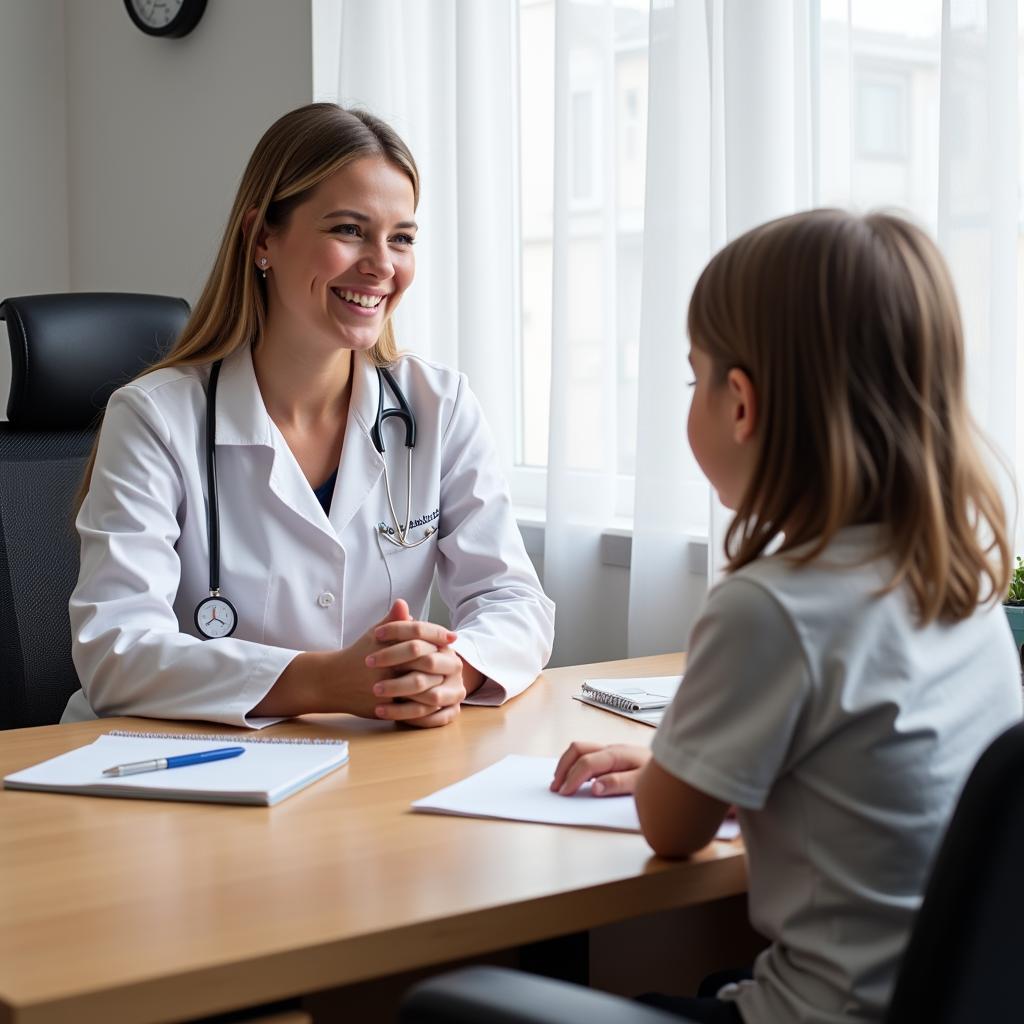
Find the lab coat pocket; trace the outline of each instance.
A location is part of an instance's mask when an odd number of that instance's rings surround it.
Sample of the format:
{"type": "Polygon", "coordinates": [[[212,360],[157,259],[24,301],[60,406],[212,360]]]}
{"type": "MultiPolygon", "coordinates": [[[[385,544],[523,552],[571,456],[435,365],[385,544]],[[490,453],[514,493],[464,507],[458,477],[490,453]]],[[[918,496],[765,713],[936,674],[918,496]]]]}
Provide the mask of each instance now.
{"type": "MultiPolygon", "coordinates": [[[[437,553],[437,533],[432,534],[429,539],[414,547],[400,546],[378,531],[377,539],[390,581],[390,604],[399,598],[406,600],[414,616],[418,616],[425,606],[433,579],[437,553]]],[[[410,540],[415,540],[422,536],[422,530],[410,531],[410,540]]]]}

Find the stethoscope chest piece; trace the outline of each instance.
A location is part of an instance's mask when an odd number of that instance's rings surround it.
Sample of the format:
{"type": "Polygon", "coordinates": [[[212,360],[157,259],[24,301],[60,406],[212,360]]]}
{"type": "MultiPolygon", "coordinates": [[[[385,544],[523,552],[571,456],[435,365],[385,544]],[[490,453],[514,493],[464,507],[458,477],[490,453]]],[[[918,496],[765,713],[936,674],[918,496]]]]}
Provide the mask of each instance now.
{"type": "MultiPolygon", "coordinates": [[[[422,537],[414,541],[408,540],[408,533],[399,533],[395,528],[389,527],[384,521],[377,524],[377,531],[382,538],[399,547],[412,548],[424,543],[437,532],[437,528],[432,526],[426,528],[422,537]]],[[[400,527],[400,523],[395,516],[396,526],[400,527]]]]}
{"type": "Polygon", "coordinates": [[[201,601],[197,606],[195,612],[195,624],[198,631],[207,638],[212,639],[224,638],[229,636],[234,632],[237,625],[237,613],[230,601],[216,594],[201,601]]]}

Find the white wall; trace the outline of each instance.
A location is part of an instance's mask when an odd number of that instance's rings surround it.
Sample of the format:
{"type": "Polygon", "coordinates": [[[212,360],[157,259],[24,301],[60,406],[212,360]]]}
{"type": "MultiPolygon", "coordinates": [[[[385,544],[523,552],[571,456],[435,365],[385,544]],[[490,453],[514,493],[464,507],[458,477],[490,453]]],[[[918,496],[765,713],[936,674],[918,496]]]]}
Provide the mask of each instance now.
{"type": "Polygon", "coordinates": [[[196,30],[181,40],[149,38],[133,26],[120,0],[66,0],[66,23],[68,152],[70,211],[70,289],[148,291],[196,298],[207,273],[247,157],[263,132],[279,115],[312,99],[311,17],[309,0],[211,0],[196,30]]]}
{"type": "MultiPolygon", "coordinates": [[[[69,282],[68,192],[66,146],[66,97],[64,0],[0,0],[0,296],[67,290],[69,282]]],[[[5,415],[9,380],[9,353],[5,332],[0,325],[0,419],[5,415]]]]}
{"type": "MultiPolygon", "coordinates": [[[[134,27],[120,0],[0,0],[0,296],[56,291],[117,290],[167,293],[195,300],[206,275],[246,159],[262,133],[276,117],[312,98],[311,16],[309,0],[212,0],[196,30],[182,40],[149,38],[134,27]]],[[[0,417],[5,409],[10,377],[6,336],[0,332],[0,417]]]]}

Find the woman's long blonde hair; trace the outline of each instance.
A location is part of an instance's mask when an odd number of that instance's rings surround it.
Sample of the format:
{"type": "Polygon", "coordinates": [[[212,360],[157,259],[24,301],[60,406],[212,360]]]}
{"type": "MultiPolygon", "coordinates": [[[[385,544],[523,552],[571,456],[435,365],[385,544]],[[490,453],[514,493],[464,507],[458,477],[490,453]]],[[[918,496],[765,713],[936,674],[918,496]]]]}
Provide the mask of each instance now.
{"type": "MultiPolygon", "coordinates": [[[[361,110],[347,110],[331,103],[313,103],[284,114],[263,135],[248,161],[212,268],[202,292],[182,332],[167,357],[146,370],[146,374],[165,367],[208,364],[227,357],[246,344],[253,345],[262,336],[267,314],[266,284],[255,265],[255,248],[264,227],[278,231],[317,185],[349,163],[364,156],[382,157],[408,176],[414,189],[414,204],[419,204],[419,174],[411,152],[396,132],[383,121],[361,110]]],[[[393,362],[398,352],[390,318],[368,356],[380,366],[393,362]]],[[[89,488],[95,456],[95,445],[75,505],[80,506],[89,488]]]]}
{"type": "Polygon", "coordinates": [[[725,538],[729,572],[754,561],[782,531],[781,552],[807,545],[796,560],[805,564],[819,555],[841,527],[867,522],[884,525],[884,550],[896,567],[887,589],[908,585],[921,622],[963,620],[983,601],[1005,595],[1012,565],[1002,499],[982,460],[964,392],[964,346],[959,309],[948,268],[929,236],[902,218],[880,213],[860,217],[837,210],[819,210],[778,219],[746,233],[719,252],[703,271],[689,304],[688,327],[691,343],[710,357],[718,380],[737,367],[749,375],[758,396],[757,458],[754,473],[725,538]]]}

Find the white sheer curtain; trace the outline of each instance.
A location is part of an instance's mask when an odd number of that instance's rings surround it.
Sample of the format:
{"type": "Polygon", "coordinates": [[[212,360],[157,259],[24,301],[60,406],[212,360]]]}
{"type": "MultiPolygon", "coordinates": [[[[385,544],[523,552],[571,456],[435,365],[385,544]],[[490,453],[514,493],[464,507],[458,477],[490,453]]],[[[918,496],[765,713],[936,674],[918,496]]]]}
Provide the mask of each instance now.
{"type": "Polygon", "coordinates": [[[583,5],[558,1],[554,10],[554,93],[550,413],[547,446],[547,494],[544,553],[544,586],[556,604],[558,621],[553,664],[578,663],[608,658],[620,643],[621,625],[615,621],[616,592],[609,585],[602,555],[603,533],[614,520],[618,501],[617,433],[632,426],[620,421],[617,380],[617,337],[618,301],[617,162],[614,157],[614,89],[616,33],[613,4],[583,5]],[[576,121],[584,101],[591,107],[593,116],[576,121]],[[582,160],[600,162],[596,171],[579,166],[582,160]],[[593,137],[588,146],[583,135],[589,130],[593,137]]]}
{"type": "MultiPolygon", "coordinates": [[[[1018,315],[1019,255],[1021,242],[1019,92],[1017,4],[1011,0],[989,0],[988,4],[971,5],[944,0],[942,7],[941,93],[937,205],[937,237],[957,280],[968,346],[967,372],[971,405],[977,420],[1020,476],[1024,446],[1024,416],[1021,411],[1020,340],[1022,324],[1018,315]]],[[[1000,474],[1004,495],[1012,514],[1019,499],[1011,480],[1000,474]]],[[[1024,554],[1024,533],[1017,515],[1017,551],[1024,554]]]]}
{"type": "MultiPolygon", "coordinates": [[[[716,571],[725,512],[712,501],[689,452],[685,430],[689,396],[685,315],[689,292],[704,263],[727,240],[763,220],[811,205],[813,171],[810,71],[812,10],[801,0],[761,0],[756,4],[654,0],[646,27],[648,63],[647,143],[641,274],[636,421],[617,425],[635,432],[633,527],[629,583],[627,651],[632,655],[680,649],[702,601],[708,574],[716,571]]],[[[574,404],[588,397],[583,389],[551,386],[545,584],[560,609],[555,658],[565,661],[591,660],[596,646],[593,623],[601,620],[601,532],[608,525],[622,481],[609,461],[584,475],[566,459],[574,404]]],[[[563,277],[575,240],[562,226],[569,219],[569,161],[555,162],[553,380],[569,380],[575,325],[591,316],[596,295],[615,295],[611,276],[599,279],[593,294],[579,293],[572,307],[573,288],[563,277]]],[[[566,108],[572,68],[596,49],[594,25],[631,9],[629,3],[556,1],[555,109],[566,108]]],[[[555,130],[556,147],[566,150],[572,137],[562,120],[555,130]]],[[[614,407],[614,388],[602,393],[601,410],[614,407]]],[[[602,209],[607,226],[617,210],[612,197],[602,209]]],[[[614,438],[605,445],[606,459],[615,460],[614,438]]],[[[606,276],[615,274],[615,262],[605,262],[606,276]]],[[[616,334],[609,329],[605,339],[614,346],[616,334]]]]}
{"type": "Polygon", "coordinates": [[[706,490],[695,487],[683,427],[685,408],[670,397],[687,393],[685,310],[692,284],[711,254],[726,241],[762,221],[811,204],[812,159],[810,10],[803,0],[768,0],[752,5],[711,0],[696,4],[682,1],[653,4],[650,47],[650,111],[645,246],[644,312],[637,426],[637,481],[629,612],[629,654],[636,655],[680,648],[702,600],[706,577],[694,578],[687,540],[678,528],[678,510],[702,500],[710,503],[706,572],[713,580],[721,563],[721,541],[729,515],[706,490]],[[663,236],[658,227],[667,221],[674,224],[663,236]]]}
{"type": "Polygon", "coordinates": [[[515,41],[516,9],[511,0],[485,4],[469,0],[318,0],[314,4],[314,97],[368,110],[392,124],[414,152],[421,176],[416,282],[395,316],[399,346],[466,372],[486,411],[508,471],[515,453],[515,405],[507,400],[510,383],[517,379],[519,325],[518,282],[518,174],[516,136],[518,97],[515,41]]]}
{"type": "MultiPolygon", "coordinates": [[[[627,650],[634,655],[680,648],[702,597],[705,580],[695,577],[691,537],[699,495],[683,432],[687,401],[682,324],[689,290],[703,263],[726,241],[768,218],[823,204],[862,209],[889,207],[908,213],[934,232],[952,268],[964,311],[971,404],[977,419],[1019,476],[1024,448],[1024,416],[1018,411],[1021,377],[1018,304],[1020,228],[1019,46],[1015,1],[920,0],[897,6],[868,0],[760,0],[756,5],[726,0],[653,0],[650,10],[648,132],[636,437],[635,495],[627,650]],[[886,109],[871,106],[887,90],[897,97],[886,109]]],[[[547,584],[576,617],[576,635],[585,639],[590,578],[567,558],[558,577],[547,584]]],[[[595,528],[570,503],[550,500],[561,464],[549,462],[548,536],[583,538],[595,528]]],[[[728,513],[710,497],[708,579],[720,572],[728,513]]],[[[558,654],[566,660],[583,660],[587,653],[562,633],[558,654]]],[[[1012,514],[1020,499],[1013,478],[999,476],[1012,514]]],[[[552,418],[573,399],[562,389],[551,388],[552,418]]],[[[556,59],[572,61],[572,39],[556,47],[556,59]]],[[[601,2],[558,0],[568,7],[601,8],[601,2]]],[[[564,327],[556,318],[554,348],[564,327]]],[[[565,16],[560,23],[571,33],[574,21],[565,16]]],[[[1018,524],[1017,550],[1024,539],[1018,524]]]]}
{"type": "MultiPolygon", "coordinates": [[[[327,0],[314,4],[319,95],[366,106],[398,126],[420,160],[424,182],[419,279],[399,315],[402,344],[467,370],[495,427],[519,501],[545,505],[544,584],[559,606],[555,664],[679,649],[722,560],[721,542],[728,515],[711,498],[689,452],[684,431],[689,401],[685,309],[695,276],[721,244],[762,220],[817,205],[903,209],[936,235],[954,272],[965,316],[970,396],[975,415],[1019,474],[1024,451],[1018,290],[1021,241],[1017,0],[456,0],[327,0]],[[630,573],[608,567],[607,543],[616,526],[632,535],[630,573]]],[[[1015,484],[1004,477],[1006,500],[1016,506],[1015,484]]]]}

